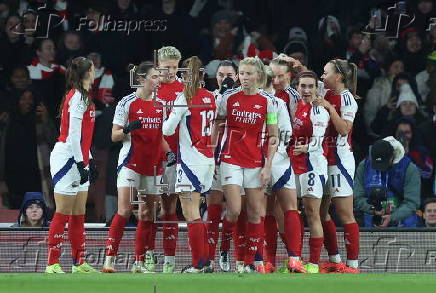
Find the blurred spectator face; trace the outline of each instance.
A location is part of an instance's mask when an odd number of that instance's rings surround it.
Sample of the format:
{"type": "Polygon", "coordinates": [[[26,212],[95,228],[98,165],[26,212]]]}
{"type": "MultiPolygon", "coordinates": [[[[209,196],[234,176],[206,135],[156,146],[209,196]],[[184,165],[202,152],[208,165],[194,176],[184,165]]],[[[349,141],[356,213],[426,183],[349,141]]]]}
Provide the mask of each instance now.
{"type": "Polygon", "coordinates": [[[89,59],[93,62],[95,68],[97,69],[101,68],[102,64],[101,63],[101,55],[97,53],[91,53],[86,57],[89,59]]]}
{"type": "Polygon", "coordinates": [[[405,116],[412,116],[416,114],[416,104],[413,102],[409,101],[405,101],[400,104],[400,112],[405,116]]]}
{"type": "Polygon", "coordinates": [[[5,27],[5,32],[9,39],[11,40],[15,40],[19,38],[21,33],[22,33],[22,24],[20,18],[19,18],[16,16],[12,16],[7,19],[5,27]]]}
{"type": "Polygon", "coordinates": [[[174,13],[176,4],[176,0],[162,0],[162,9],[164,13],[169,15],[173,13],[174,13]]]}
{"type": "Polygon", "coordinates": [[[168,74],[166,74],[167,71],[161,72],[166,76],[162,78],[162,82],[169,83],[174,82],[176,78],[176,76],[178,69],[179,60],[173,60],[175,59],[171,60],[168,60],[162,61],[159,63],[159,67],[163,68],[167,68],[168,70],[168,74]]]}
{"type": "Polygon", "coordinates": [[[213,34],[215,38],[224,38],[229,35],[230,31],[231,31],[232,27],[231,23],[227,20],[225,19],[221,19],[214,25],[213,30],[213,34]]]}
{"type": "Polygon", "coordinates": [[[9,14],[9,8],[7,4],[5,3],[0,3],[0,18],[6,18],[9,14]]]}
{"type": "Polygon", "coordinates": [[[412,32],[408,34],[406,44],[407,50],[412,53],[415,53],[421,50],[422,46],[422,41],[418,34],[416,32],[412,32]]]}
{"type": "Polygon", "coordinates": [[[425,207],[423,215],[424,220],[427,227],[435,227],[436,225],[436,203],[428,203],[425,207]]]}
{"type": "Polygon", "coordinates": [[[23,25],[25,30],[25,34],[27,35],[31,35],[35,34],[36,30],[36,24],[37,16],[33,13],[28,13],[24,15],[23,16],[23,25]]]}
{"type": "Polygon", "coordinates": [[[363,34],[361,34],[353,33],[349,41],[349,47],[353,49],[358,49],[358,48],[362,42],[363,38],[363,34]]]}
{"type": "Polygon", "coordinates": [[[56,54],[55,45],[53,41],[49,39],[46,39],[41,45],[41,49],[39,50],[37,50],[37,55],[38,57],[41,61],[49,63],[54,61],[55,59],[56,54]]]}
{"type": "Polygon", "coordinates": [[[224,79],[228,77],[232,79],[236,82],[237,80],[237,74],[232,66],[220,66],[217,71],[216,78],[218,85],[219,88],[221,88],[221,85],[224,79]]]}
{"type": "Polygon", "coordinates": [[[129,8],[130,4],[130,0],[117,0],[118,8],[121,10],[127,10],[129,8]]]}
{"type": "Polygon", "coordinates": [[[33,96],[32,92],[28,91],[25,91],[21,96],[19,99],[19,104],[18,104],[20,112],[20,113],[24,115],[27,114],[32,111],[34,105],[33,96]]]}
{"type": "Polygon", "coordinates": [[[273,88],[277,91],[281,91],[285,89],[290,83],[290,80],[291,76],[287,66],[274,64],[271,64],[270,66],[275,76],[272,81],[273,88]]]}
{"type": "Polygon", "coordinates": [[[404,63],[402,61],[398,60],[397,60],[393,62],[389,68],[388,75],[391,76],[395,76],[399,74],[400,73],[404,72],[404,63]]]}
{"type": "Polygon", "coordinates": [[[73,33],[69,33],[65,35],[64,44],[66,49],[73,51],[79,50],[81,46],[80,45],[80,39],[79,35],[73,33]]]}
{"type": "Polygon", "coordinates": [[[308,65],[304,63],[306,63],[306,57],[304,53],[302,52],[295,52],[289,55],[289,56],[299,61],[303,65],[308,65]]]}
{"type": "Polygon", "coordinates": [[[23,68],[17,68],[13,70],[10,80],[12,84],[15,89],[23,89],[27,88],[30,84],[31,82],[28,71],[27,71],[23,68]]]}
{"type": "Polygon", "coordinates": [[[94,10],[90,8],[91,9],[88,9],[86,16],[89,21],[89,26],[94,29],[91,31],[95,31],[96,30],[99,23],[100,18],[101,14],[101,12],[94,10]]]}
{"type": "Polygon", "coordinates": [[[43,214],[43,210],[41,206],[35,203],[34,203],[27,207],[27,208],[25,213],[28,220],[28,222],[32,223],[37,222],[41,220],[43,214]]]}
{"type": "Polygon", "coordinates": [[[422,1],[418,1],[418,3],[417,7],[418,11],[422,13],[422,14],[426,14],[430,13],[433,9],[433,1],[429,0],[426,0],[422,1]]]}
{"type": "Polygon", "coordinates": [[[241,83],[242,89],[248,90],[250,91],[255,88],[256,88],[258,80],[260,79],[259,74],[256,70],[254,66],[252,65],[251,65],[244,64],[239,67],[239,79],[241,83]]]}
{"type": "Polygon", "coordinates": [[[412,139],[413,134],[412,129],[410,124],[404,123],[405,124],[401,123],[403,124],[399,124],[395,134],[396,139],[397,138],[401,135],[399,134],[402,133],[404,137],[407,141],[408,142],[410,142],[412,139]]]}

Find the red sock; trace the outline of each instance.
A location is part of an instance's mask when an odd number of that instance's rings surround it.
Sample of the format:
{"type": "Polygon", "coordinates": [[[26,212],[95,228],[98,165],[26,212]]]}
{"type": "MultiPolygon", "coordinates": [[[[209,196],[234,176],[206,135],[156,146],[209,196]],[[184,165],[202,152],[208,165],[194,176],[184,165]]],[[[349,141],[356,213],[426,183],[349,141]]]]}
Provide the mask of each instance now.
{"type": "Polygon", "coordinates": [[[222,205],[218,204],[210,204],[212,205],[208,205],[207,210],[208,212],[207,221],[212,222],[207,224],[206,224],[209,249],[208,248],[209,253],[208,257],[211,261],[215,258],[216,246],[218,241],[219,231],[219,224],[221,219],[222,205]]]}
{"type": "Polygon", "coordinates": [[[323,241],[323,237],[319,237],[321,238],[310,238],[309,240],[310,254],[310,258],[309,262],[313,264],[318,264],[319,262],[321,251],[322,246],[324,239],[323,241]]]}
{"type": "Polygon", "coordinates": [[[286,239],[288,256],[300,256],[301,227],[300,218],[297,210],[289,210],[284,213],[284,231],[286,239]]]}
{"type": "Polygon", "coordinates": [[[86,234],[84,226],[84,215],[72,215],[69,217],[68,228],[68,235],[71,246],[72,256],[74,266],[75,265],[82,265],[85,261],[85,244],[86,234]]]}
{"type": "Polygon", "coordinates": [[[135,234],[135,260],[138,261],[144,261],[146,249],[146,245],[147,241],[150,236],[150,234],[152,227],[152,221],[144,221],[138,220],[137,227],[135,234]]]}
{"type": "Polygon", "coordinates": [[[347,256],[347,260],[356,260],[358,259],[359,249],[359,245],[360,233],[358,225],[356,222],[352,223],[343,225],[344,229],[344,239],[346,244],[347,256]]]}
{"type": "Polygon", "coordinates": [[[266,260],[275,266],[276,253],[277,247],[277,223],[275,217],[271,215],[267,215],[265,218],[264,227],[265,235],[266,247],[265,245],[266,255],[266,260]]]}
{"type": "MultiPolygon", "coordinates": [[[[187,227],[188,229],[188,240],[192,256],[192,266],[198,267],[203,265],[202,260],[203,255],[204,257],[204,243],[205,235],[204,237],[205,232],[203,223],[188,223],[187,227]]],[[[201,219],[197,219],[193,221],[201,221],[201,219]]]]}
{"type": "Polygon", "coordinates": [[[337,237],[336,230],[336,226],[333,220],[329,219],[331,220],[324,222],[322,222],[323,231],[324,235],[324,245],[327,251],[329,256],[335,255],[339,254],[338,250],[337,237]]]}
{"type": "Polygon", "coordinates": [[[264,250],[265,244],[264,246],[265,240],[265,231],[264,227],[265,227],[264,223],[265,221],[265,217],[261,217],[261,221],[260,223],[261,225],[259,229],[259,235],[260,239],[258,244],[257,249],[255,256],[255,261],[263,261],[264,259],[264,250]]]}
{"type": "MultiPolygon", "coordinates": [[[[176,223],[163,223],[163,243],[164,255],[167,256],[175,256],[178,234],[178,224],[176,223]]],[[[168,215],[163,217],[162,221],[178,221],[177,215],[173,214],[172,215],[168,215]]]]}
{"type": "Polygon", "coordinates": [[[246,238],[246,246],[247,248],[245,253],[244,264],[246,266],[254,263],[255,257],[260,240],[261,237],[262,223],[254,223],[248,222],[247,224],[246,235],[245,240],[246,238]]]}
{"type": "Polygon", "coordinates": [[[280,237],[285,247],[286,251],[288,251],[288,246],[286,241],[286,237],[285,233],[281,233],[279,232],[280,237]]]}
{"type": "Polygon", "coordinates": [[[147,240],[146,251],[150,250],[154,250],[155,248],[155,243],[157,228],[157,224],[153,222],[151,227],[150,234],[149,238],[147,240]]]}
{"type": "Polygon", "coordinates": [[[221,238],[221,242],[220,251],[229,251],[230,249],[230,241],[231,241],[236,228],[236,223],[227,221],[226,217],[225,219],[224,217],[223,224],[221,238]]]}
{"type": "Polygon", "coordinates": [[[299,256],[301,257],[302,255],[302,250],[304,241],[305,231],[304,219],[302,215],[303,214],[299,214],[300,223],[301,227],[300,226],[301,232],[301,238],[299,250],[298,255],[299,256]]]}
{"type": "Polygon", "coordinates": [[[209,259],[210,261],[209,254],[209,245],[207,231],[207,225],[206,223],[202,223],[204,232],[203,234],[204,236],[204,243],[203,254],[202,258],[203,258],[205,263],[207,263],[209,259]]]}
{"type": "Polygon", "coordinates": [[[116,256],[118,251],[119,245],[124,233],[124,228],[128,221],[128,218],[126,218],[116,213],[113,219],[109,230],[108,237],[106,244],[106,256],[116,256]]]}
{"type": "Polygon", "coordinates": [[[247,220],[245,212],[241,212],[236,223],[236,229],[234,235],[234,243],[236,256],[236,260],[239,261],[244,261],[245,256],[246,252],[246,232],[247,220]]]}
{"type": "Polygon", "coordinates": [[[49,230],[48,241],[48,265],[52,265],[58,263],[59,263],[59,258],[64,237],[65,225],[69,219],[68,215],[61,214],[59,213],[55,213],[51,222],[49,230]]]}

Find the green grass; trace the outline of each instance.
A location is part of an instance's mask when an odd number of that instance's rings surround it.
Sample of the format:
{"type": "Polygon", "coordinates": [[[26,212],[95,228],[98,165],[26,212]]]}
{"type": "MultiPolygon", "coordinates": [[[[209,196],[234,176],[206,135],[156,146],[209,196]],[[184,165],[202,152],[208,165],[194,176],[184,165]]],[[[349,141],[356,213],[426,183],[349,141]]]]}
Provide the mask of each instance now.
{"type": "Polygon", "coordinates": [[[115,274],[96,274],[80,275],[76,274],[54,275],[21,273],[23,274],[0,274],[0,293],[28,293],[65,293],[69,292],[80,293],[96,292],[109,293],[137,293],[141,292],[154,293],[154,286],[156,286],[156,293],[179,292],[200,293],[211,293],[215,292],[226,293],[260,292],[265,293],[281,292],[288,293],[312,292],[317,293],[341,292],[354,293],[362,292],[369,293],[375,293],[379,292],[388,293],[406,292],[410,293],[423,292],[435,292],[436,284],[436,275],[432,274],[366,274],[354,275],[324,274],[320,275],[282,274],[253,275],[221,274],[194,275],[180,274],[167,275],[159,274],[147,275],[121,273],[115,274]]]}

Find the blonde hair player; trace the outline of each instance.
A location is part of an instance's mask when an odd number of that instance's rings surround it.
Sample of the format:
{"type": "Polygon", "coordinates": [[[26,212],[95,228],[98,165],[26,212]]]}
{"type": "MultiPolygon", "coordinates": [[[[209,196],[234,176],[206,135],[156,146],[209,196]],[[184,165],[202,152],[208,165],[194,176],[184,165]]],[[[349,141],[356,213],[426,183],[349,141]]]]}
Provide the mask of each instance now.
{"type": "Polygon", "coordinates": [[[251,273],[265,271],[263,266],[255,267],[254,260],[263,229],[262,230],[261,214],[264,209],[264,190],[270,181],[272,160],[277,148],[278,133],[277,124],[277,110],[273,97],[260,88],[265,87],[266,77],[264,66],[260,59],[248,57],[241,61],[239,68],[239,77],[241,84],[241,88],[228,91],[224,95],[218,111],[218,119],[225,119],[227,124],[222,143],[223,149],[221,156],[221,182],[224,188],[227,205],[227,213],[223,223],[223,234],[231,234],[235,231],[236,222],[241,210],[241,200],[240,187],[244,188],[247,199],[247,216],[248,220],[246,232],[246,251],[244,263],[237,266],[237,272],[251,273]],[[259,139],[266,131],[270,135],[266,140],[268,144],[268,154],[264,155],[263,148],[264,140],[259,139]]]}
{"type": "Polygon", "coordinates": [[[179,94],[174,104],[175,106],[163,126],[163,134],[168,135],[173,135],[179,125],[179,148],[177,168],[177,177],[175,190],[179,195],[183,214],[188,223],[188,238],[192,256],[191,265],[184,268],[181,273],[195,273],[212,272],[209,259],[206,224],[201,221],[199,210],[201,195],[209,192],[212,184],[214,169],[214,150],[211,140],[211,133],[216,111],[215,99],[213,94],[202,88],[203,74],[200,70],[203,65],[197,56],[193,56],[183,62],[183,67],[189,69],[188,73],[184,73],[183,77],[186,83],[183,93],[179,94]]]}
{"type": "Polygon", "coordinates": [[[327,91],[324,98],[317,101],[317,105],[323,106],[330,114],[331,122],[326,132],[326,141],[328,156],[328,195],[322,200],[321,213],[325,238],[325,243],[329,256],[329,262],[322,265],[322,272],[359,273],[358,264],[359,242],[359,227],[355,220],[353,212],[353,181],[355,169],[355,164],[351,143],[353,123],[358,108],[355,98],[357,82],[357,69],[356,65],[345,60],[336,59],[328,62],[324,67],[323,82],[327,91]],[[331,200],[334,205],[336,213],[343,226],[347,255],[346,265],[342,263],[338,250],[335,225],[328,212],[331,200]]]}
{"type": "Polygon", "coordinates": [[[73,261],[72,273],[92,273],[96,271],[85,262],[85,240],[84,217],[88,192],[89,182],[94,182],[97,177],[96,168],[93,163],[90,151],[95,120],[95,107],[93,102],[90,98],[89,92],[94,80],[95,70],[92,61],[83,57],[77,57],[72,60],[67,70],[66,77],[66,93],[60,107],[61,120],[60,135],[50,156],[50,168],[53,180],[56,211],[50,225],[48,239],[48,261],[45,271],[47,273],[64,273],[59,264],[59,259],[64,236],[65,225],[68,221],[68,233],[71,246],[73,261]]]}

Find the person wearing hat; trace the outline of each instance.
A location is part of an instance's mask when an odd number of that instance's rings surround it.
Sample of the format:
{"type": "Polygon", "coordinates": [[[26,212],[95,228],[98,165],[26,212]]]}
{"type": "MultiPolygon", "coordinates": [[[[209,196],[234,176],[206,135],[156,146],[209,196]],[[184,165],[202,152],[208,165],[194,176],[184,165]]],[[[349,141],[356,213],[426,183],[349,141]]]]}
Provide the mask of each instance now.
{"type": "Polygon", "coordinates": [[[20,211],[17,222],[11,227],[48,227],[48,211],[41,192],[26,192],[24,199],[21,205],[20,211]]]}
{"type": "Polygon", "coordinates": [[[391,136],[376,141],[370,149],[370,153],[369,157],[361,162],[357,168],[354,180],[354,206],[355,210],[364,214],[364,226],[370,227],[374,226],[381,227],[395,226],[402,227],[416,227],[417,223],[417,218],[415,212],[420,207],[420,187],[421,183],[418,169],[408,156],[404,156],[404,149],[401,143],[391,136]],[[379,222],[375,221],[375,216],[378,216],[379,222]],[[379,203],[382,208],[377,207],[379,203]]]}
{"type": "Polygon", "coordinates": [[[428,55],[427,56],[427,62],[426,69],[420,72],[416,75],[416,80],[418,91],[422,99],[425,103],[430,92],[430,88],[428,82],[430,77],[430,73],[432,73],[436,68],[436,50],[434,50],[428,55]]]}

